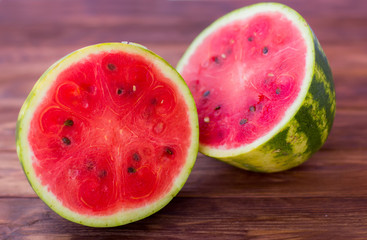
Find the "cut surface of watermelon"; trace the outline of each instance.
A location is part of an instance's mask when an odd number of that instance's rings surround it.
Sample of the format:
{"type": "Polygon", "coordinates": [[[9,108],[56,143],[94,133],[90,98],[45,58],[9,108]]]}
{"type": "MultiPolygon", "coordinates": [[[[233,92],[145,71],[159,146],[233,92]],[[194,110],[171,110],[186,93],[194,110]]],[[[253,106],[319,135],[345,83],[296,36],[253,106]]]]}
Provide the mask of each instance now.
{"type": "Polygon", "coordinates": [[[116,226],[143,218],[162,208],[182,187],[195,161],[198,142],[198,131],[195,106],[189,90],[177,72],[163,60],[148,50],[133,44],[107,43],[88,47],[77,51],[63,58],[49,69],[40,79],[32,91],[21,111],[18,122],[18,151],[23,167],[32,186],[40,197],[52,208],[61,215],[73,221],[92,226],[116,226]]]}
{"type": "MultiPolygon", "coordinates": [[[[265,160],[262,164],[259,158],[256,163],[253,156],[248,164],[243,154],[248,153],[270,141],[279,133],[287,127],[293,118],[304,104],[307,94],[311,94],[317,102],[325,95],[330,99],[326,106],[321,106],[320,110],[327,107],[327,112],[318,131],[323,132],[318,149],[325,140],[330,130],[335,110],[335,96],[331,74],[327,61],[322,50],[308,25],[300,15],[285,5],[274,3],[261,3],[242,8],[232,12],[219,19],[203,31],[191,44],[178,64],[177,68],[187,83],[193,95],[198,108],[200,132],[200,151],[207,155],[222,159],[243,168],[261,171],[279,171],[295,166],[310,156],[309,150],[305,153],[305,157],[294,162],[270,164],[265,160]],[[321,81],[326,86],[315,96],[308,91],[314,81],[321,81]],[[314,80],[316,69],[320,66],[323,76],[314,80]],[[316,54],[320,55],[320,62],[316,61],[316,54]],[[229,159],[238,158],[234,161],[229,159]]],[[[297,158],[291,155],[292,148],[287,150],[288,158],[297,158]]],[[[271,150],[285,153],[282,149],[280,143],[279,147],[271,150]]],[[[307,145],[314,140],[314,136],[305,140],[307,145]]],[[[298,144],[288,139],[286,145],[298,144]]],[[[299,127],[298,131],[307,131],[299,127]]]]}
{"type": "Polygon", "coordinates": [[[299,94],[301,86],[305,76],[306,44],[298,28],[288,18],[281,18],[280,13],[271,13],[259,13],[245,19],[237,20],[219,28],[203,40],[191,57],[190,61],[182,73],[193,93],[195,99],[199,106],[199,115],[201,131],[200,142],[213,146],[224,146],[228,148],[235,148],[244,144],[248,144],[268,133],[283,118],[286,111],[299,94]]]}

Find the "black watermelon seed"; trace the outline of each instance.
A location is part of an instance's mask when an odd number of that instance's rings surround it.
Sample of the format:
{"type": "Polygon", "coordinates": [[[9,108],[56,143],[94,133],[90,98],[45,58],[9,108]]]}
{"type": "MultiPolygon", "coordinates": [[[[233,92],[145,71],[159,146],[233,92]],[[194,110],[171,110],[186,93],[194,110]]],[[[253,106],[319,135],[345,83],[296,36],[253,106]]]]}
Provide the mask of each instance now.
{"type": "Polygon", "coordinates": [[[256,110],[255,106],[250,106],[249,110],[252,112],[255,112],[256,110]]]}
{"type": "Polygon", "coordinates": [[[280,89],[278,87],[276,90],[276,94],[279,95],[280,93],[280,89]]]}
{"type": "Polygon", "coordinates": [[[112,63],[108,63],[107,68],[108,66],[108,69],[112,71],[116,70],[116,65],[115,65],[112,63]]]}
{"type": "Polygon", "coordinates": [[[73,120],[69,119],[67,119],[64,123],[65,126],[73,126],[74,123],[73,120]]]}
{"type": "Polygon", "coordinates": [[[116,92],[119,96],[120,95],[123,93],[123,89],[119,88],[118,88],[116,92]]]}
{"type": "Polygon", "coordinates": [[[253,41],[253,36],[249,36],[251,37],[248,37],[248,41],[251,42],[253,41]]]}
{"type": "Polygon", "coordinates": [[[100,172],[99,170],[98,177],[103,178],[106,176],[107,176],[107,171],[105,170],[101,170],[100,172]]]}
{"type": "Polygon", "coordinates": [[[63,137],[62,140],[63,143],[67,145],[70,145],[71,143],[70,139],[66,137],[63,137]]]}
{"type": "Polygon", "coordinates": [[[216,111],[221,109],[221,106],[219,104],[217,107],[216,106],[214,110],[216,111]]]}
{"type": "Polygon", "coordinates": [[[246,124],[248,120],[246,119],[241,119],[239,123],[241,125],[242,125],[246,124]]]}
{"type": "Polygon", "coordinates": [[[167,155],[172,156],[174,153],[172,148],[168,147],[167,146],[164,150],[164,153],[167,155]]]}
{"type": "Polygon", "coordinates": [[[134,154],[133,152],[132,159],[135,161],[140,161],[141,159],[141,157],[139,153],[135,152],[134,154]]]}
{"type": "Polygon", "coordinates": [[[264,47],[262,51],[264,53],[262,54],[267,54],[268,52],[268,48],[266,47],[264,47]]]}
{"type": "Polygon", "coordinates": [[[136,171],[137,170],[133,167],[130,167],[127,169],[128,173],[135,173],[136,171]]]}
{"type": "Polygon", "coordinates": [[[204,92],[203,96],[206,97],[210,94],[210,91],[208,90],[204,92]]]}

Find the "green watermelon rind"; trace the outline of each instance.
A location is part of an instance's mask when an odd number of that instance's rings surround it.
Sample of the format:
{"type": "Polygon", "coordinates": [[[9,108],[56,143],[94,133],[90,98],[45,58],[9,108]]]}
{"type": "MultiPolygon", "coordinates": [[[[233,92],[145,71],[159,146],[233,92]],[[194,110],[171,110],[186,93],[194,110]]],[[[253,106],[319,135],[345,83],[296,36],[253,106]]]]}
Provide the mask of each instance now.
{"type": "Polygon", "coordinates": [[[16,129],[16,146],[19,159],[22,167],[30,184],[38,196],[52,209],[61,216],[73,222],[92,227],[110,227],[119,226],[139,220],[149,216],[158,211],[170,202],[178,193],[185,183],[195,163],[198,151],[199,139],[199,130],[196,107],[192,95],[183,79],[171,65],[162,58],[139,44],[131,43],[101,43],[80,49],[62,58],[51,66],[39,79],[29,94],[22,107],[19,114],[16,129]],[[119,50],[143,56],[162,71],[163,75],[172,80],[179,90],[187,104],[189,120],[192,130],[191,143],[185,164],[180,173],[176,178],[169,192],[157,201],[141,207],[127,210],[123,209],[115,214],[104,216],[94,216],[84,215],[74,212],[62,205],[55,195],[46,189],[37,177],[32,166],[32,159],[34,156],[28,141],[28,135],[30,123],[34,112],[44,98],[56,76],[72,64],[84,58],[90,54],[94,54],[97,52],[119,51],[119,50]]]}
{"type": "Polygon", "coordinates": [[[286,15],[300,30],[306,42],[307,47],[306,70],[306,75],[302,85],[299,95],[295,101],[285,114],[286,117],[266,135],[245,146],[234,148],[214,148],[208,145],[200,144],[199,151],[206,155],[223,161],[243,169],[259,172],[277,172],[287,170],[303,163],[324,144],[331,130],[335,114],[335,90],[331,71],[325,55],[316,37],[304,18],[294,10],[285,5],[278,3],[259,3],[235,10],[215,21],[201,33],[198,36],[191,44],[177,65],[176,69],[181,72],[192,54],[195,50],[207,36],[216,30],[232,21],[245,18],[268,11],[280,12],[286,15]]]}

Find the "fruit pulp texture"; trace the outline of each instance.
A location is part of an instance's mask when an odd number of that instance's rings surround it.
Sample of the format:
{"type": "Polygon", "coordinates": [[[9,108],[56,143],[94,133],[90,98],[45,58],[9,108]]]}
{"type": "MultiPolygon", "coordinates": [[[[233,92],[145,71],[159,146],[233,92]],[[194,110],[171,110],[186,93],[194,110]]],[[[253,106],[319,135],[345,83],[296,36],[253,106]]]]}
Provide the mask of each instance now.
{"type": "Polygon", "coordinates": [[[206,37],[195,50],[182,70],[182,76],[188,84],[197,105],[199,117],[200,137],[200,144],[208,145],[214,147],[234,148],[246,145],[265,135],[281,121],[287,110],[297,98],[305,75],[306,50],[306,44],[298,28],[288,19],[280,13],[273,12],[269,13],[260,13],[248,18],[234,21],[220,27],[206,37]]]}
{"type": "Polygon", "coordinates": [[[186,104],[175,84],[165,77],[159,69],[139,55],[117,52],[103,52],[88,56],[85,60],[73,64],[59,75],[34,114],[29,133],[29,141],[34,153],[33,164],[37,177],[57,198],[65,206],[78,213],[93,215],[105,215],[112,214],[122,209],[126,210],[143,206],[157,200],[171,189],[173,182],[185,163],[191,141],[191,132],[186,104]]]}

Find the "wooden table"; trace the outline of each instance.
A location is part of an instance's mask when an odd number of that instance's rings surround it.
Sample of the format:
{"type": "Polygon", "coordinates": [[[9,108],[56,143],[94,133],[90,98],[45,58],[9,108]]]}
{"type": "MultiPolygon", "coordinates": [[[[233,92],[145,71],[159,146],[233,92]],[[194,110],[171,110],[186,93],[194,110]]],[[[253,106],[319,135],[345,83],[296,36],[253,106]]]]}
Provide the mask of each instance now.
{"type": "Polygon", "coordinates": [[[292,170],[275,174],[260,174],[240,170],[200,154],[188,181],[177,197],[161,211],[141,221],[116,228],[101,229],[85,227],[65,220],[49,209],[35,194],[27,182],[17,158],[15,147],[15,127],[18,111],[38,77],[57,59],[78,48],[95,43],[126,40],[138,42],[148,47],[175,65],[191,41],[201,30],[218,17],[236,8],[255,2],[234,0],[180,1],[112,1],[84,0],[80,1],[16,0],[0,0],[0,239],[104,239],[109,237],[119,239],[343,239],[367,239],[367,37],[367,0],[333,0],[281,1],[296,9],[306,18],[321,42],[333,71],[337,95],[337,107],[335,123],[332,132],[323,148],[304,164],[292,170]]]}

